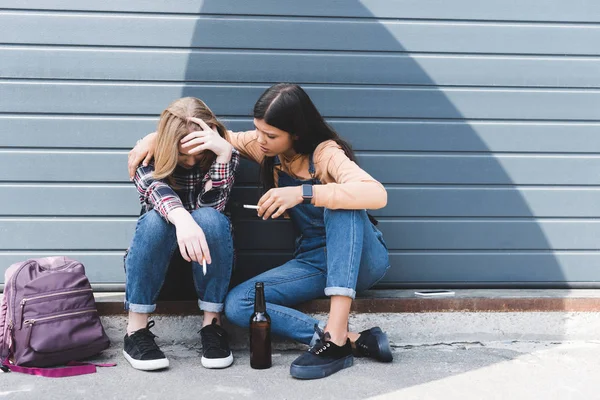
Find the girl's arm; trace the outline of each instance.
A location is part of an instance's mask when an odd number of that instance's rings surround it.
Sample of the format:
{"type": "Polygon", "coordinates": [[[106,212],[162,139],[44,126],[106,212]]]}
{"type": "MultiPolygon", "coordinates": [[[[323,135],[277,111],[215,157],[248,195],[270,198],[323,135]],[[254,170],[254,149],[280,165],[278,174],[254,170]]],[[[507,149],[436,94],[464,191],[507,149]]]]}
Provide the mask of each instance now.
{"type": "Polygon", "coordinates": [[[313,204],[317,206],[332,209],[377,209],[385,207],[387,203],[387,193],[383,185],[372,177],[347,157],[343,150],[334,141],[328,141],[319,145],[314,153],[315,166],[317,175],[324,184],[313,186],[313,204]]]}
{"type": "MultiPolygon", "coordinates": [[[[257,135],[255,130],[250,131],[240,132],[228,131],[227,139],[242,156],[261,164],[264,154],[260,149],[260,145],[256,141],[257,135]]],[[[153,157],[156,144],[156,132],[152,132],[137,142],[133,149],[128,154],[128,168],[130,179],[133,179],[137,168],[141,164],[146,167],[153,157]]],[[[189,140],[193,139],[193,135],[190,135],[183,140],[189,140]]]]}
{"type": "Polygon", "coordinates": [[[212,262],[209,248],[204,233],[188,211],[184,207],[179,197],[171,187],[163,181],[152,179],[152,173],[155,167],[151,164],[146,167],[141,166],[137,169],[133,180],[140,196],[141,203],[151,204],[166,221],[172,223],[176,228],[176,234],[180,252],[183,258],[187,261],[192,261],[201,262],[204,257],[209,264],[212,262]]]}
{"type": "Polygon", "coordinates": [[[236,132],[228,131],[228,141],[232,144],[235,149],[239,151],[242,156],[258,163],[261,163],[264,157],[264,153],[260,150],[260,146],[257,141],[257,134],[255,130],[250,130],[252,131],[236,132]]]}
{"type": "Polygon", "coordinates": [[[169,221],[168,214],[173,210],[180,208],[184,209],[183,205],[177,193],[166,183],[160,180],[155,180],[152,176],[155,167],[151,164],[145,167],[141,165],[136,171],[133,181],[138,191],[140,200],[142,204],[149,204],[158,211],[161,216],[167,221],[169,221]]]}

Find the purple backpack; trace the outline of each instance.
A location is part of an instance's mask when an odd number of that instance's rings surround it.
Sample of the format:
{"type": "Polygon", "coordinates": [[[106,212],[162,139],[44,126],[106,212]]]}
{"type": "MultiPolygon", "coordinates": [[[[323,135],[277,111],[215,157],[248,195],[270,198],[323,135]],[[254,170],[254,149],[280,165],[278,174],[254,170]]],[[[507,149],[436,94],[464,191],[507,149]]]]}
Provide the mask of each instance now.
{"type": "MultiPolygon", "coordinates": [[[[92,290],[83,266],[80,262],[63,257],[49,257],[38,259],[32,259],[11,265],[5,274],[4,296],[0,310],[0,352],[1,366],[14,371],[47,376],[64,376],[77,375],[96,371],[80,367],[61,368],[54,374],[34,368],[23,367],[44,367],[60,365],[95,355],[108,347],[110,343],[99,318],[92,290]]],[[[79,363],[69,365],[82,365],[79,363]]]]}

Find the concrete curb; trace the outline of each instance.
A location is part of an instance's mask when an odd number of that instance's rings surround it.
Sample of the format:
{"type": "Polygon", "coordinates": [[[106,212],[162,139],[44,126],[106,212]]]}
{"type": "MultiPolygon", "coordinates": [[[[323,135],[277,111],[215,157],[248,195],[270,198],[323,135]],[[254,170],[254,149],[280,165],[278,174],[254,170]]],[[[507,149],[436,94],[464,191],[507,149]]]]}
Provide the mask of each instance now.
{"type": "MultiPolygon", "coordinates": [[[[393,346],[400,347],[423,346],[441,344],[503,342],[524,341],[547,341],[552,342],[597,340],[599,337],[597,328],[600,324],[600,313],[584,312],[506,312],[502,313],[470,312],[454,312],[450,313],[408,313],[352,314],[350,324],[351,330],[358,331],[374,326],[380,326],[388,335],[393,346]]],[[[153,317],[156,322],[153,332],[159,336],[158,342],[165,344],[179,344],[191,347],[199,347],[199,331],[202,321],[202,316],[178,316],[158,315],[153,317]]],[[[102,322],[113,344],[122,342],[126,324],[126,316],[102,316],[102,322]]],[[[232,325],[225,320],[225,327],[230,335],[232,348],[237,349],[247,348],[248,339],[246,330],[232,325]]],[[[290,341],[275,339],[274,348],[281,350],[303,348],[303,346],[290,341]]],[[[325,320],[326,314],[312,314],[318,319],[325,320]]]]}

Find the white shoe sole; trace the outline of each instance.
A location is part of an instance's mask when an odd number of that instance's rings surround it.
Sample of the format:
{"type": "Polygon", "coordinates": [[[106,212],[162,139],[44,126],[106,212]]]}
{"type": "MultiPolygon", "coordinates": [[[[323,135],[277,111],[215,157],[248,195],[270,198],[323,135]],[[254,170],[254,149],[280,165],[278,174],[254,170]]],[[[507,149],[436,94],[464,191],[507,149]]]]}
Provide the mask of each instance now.
{"type": "Polygon", "coordinates": [[[169,361],[167,358],[154,360],[137,360],[130,357],[123,349],[123,354],[126,360],[130,363],[132,367],[139,370],[150,371],[155,370],[164,369],[169,367],[169,361]]]}
{"type": "Polygon", "coordinates": [[[227,358],[214,359],[202,357],[201,360],[203,367],[211,369],[216,369],[229,367],[233,362],[233,356],[230,352],[230,354],[227,358]]]}

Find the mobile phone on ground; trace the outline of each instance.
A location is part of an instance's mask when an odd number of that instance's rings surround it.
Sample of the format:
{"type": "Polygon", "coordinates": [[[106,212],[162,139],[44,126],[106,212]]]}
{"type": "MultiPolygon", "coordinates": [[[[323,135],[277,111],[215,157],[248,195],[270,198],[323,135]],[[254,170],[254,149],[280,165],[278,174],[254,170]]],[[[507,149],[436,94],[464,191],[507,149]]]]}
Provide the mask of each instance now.
{"type": "Polygon", "coordinates": [[[445,290],[425,290],[421,291],[415,291],[415,295],[419,297],[438,297],[449,296],[453,296],[455,295],[455,291],[445,290]]]}

